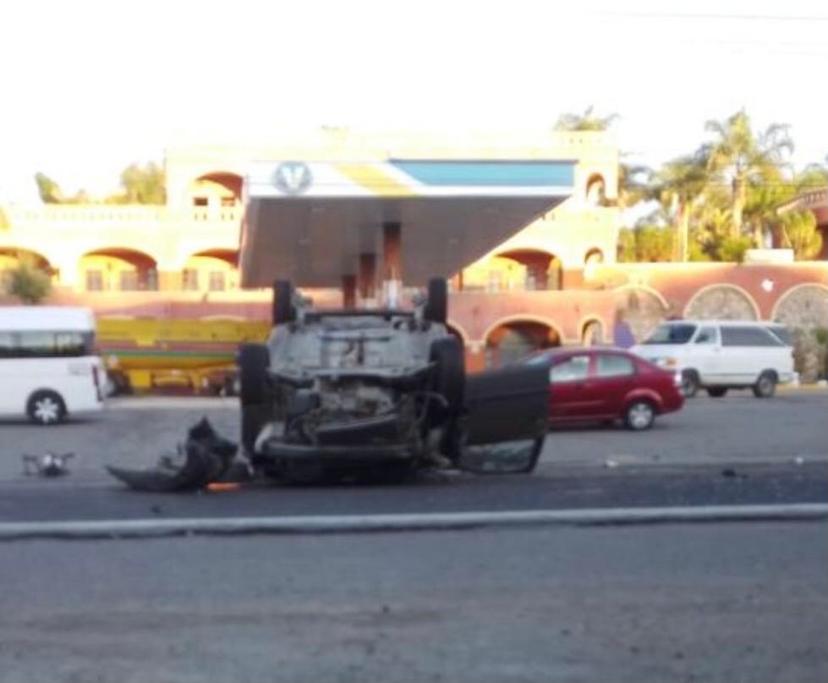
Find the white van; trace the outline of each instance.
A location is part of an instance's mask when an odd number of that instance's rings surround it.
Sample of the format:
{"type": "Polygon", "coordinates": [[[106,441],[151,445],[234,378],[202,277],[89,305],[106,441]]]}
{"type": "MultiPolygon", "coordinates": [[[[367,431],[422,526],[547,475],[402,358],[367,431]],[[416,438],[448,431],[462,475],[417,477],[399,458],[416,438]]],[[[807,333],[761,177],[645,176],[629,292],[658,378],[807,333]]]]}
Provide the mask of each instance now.
{"type": "Polygon", "coordinates": [[[703,386],[711,397],[723,397],[730,388],[752,388],[755,396],[765,398],[773,396],[777,384],[791,382],[794,378],[793,349],[767,328],[769,323],[755,322],[705,320],[681,320],[662,323],[644,342],[632,348],[635,353],[663,367],[681,372],[683,393],[688,397],[693,396],[703,386]]]}
{"type": "Polygon", "coordinates": [[[102,385],[105,379],[102,363],[94,351],[95,323],[93,314],[89,309],[66,307],[17,306],[0,308],[0,416],[27,416],[34,422],[45,425],[59,423],[70,414],[98,411],[102,408],[102,385]]]}

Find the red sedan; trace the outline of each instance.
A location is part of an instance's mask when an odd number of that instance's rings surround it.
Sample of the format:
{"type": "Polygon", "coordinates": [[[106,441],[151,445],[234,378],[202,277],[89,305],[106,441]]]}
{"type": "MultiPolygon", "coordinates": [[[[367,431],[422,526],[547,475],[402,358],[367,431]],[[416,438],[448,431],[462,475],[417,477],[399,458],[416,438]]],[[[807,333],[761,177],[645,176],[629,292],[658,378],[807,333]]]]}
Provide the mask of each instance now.
{"type": "Polygon", "coordinates": [[[625,350],[605,347],[564,348],[540,352],[527,362],[547,362],[551,363],[549,404],[551,424],[592,421],[610,422],[620,418],[631,430],[644,430],[651,427],[657,415],[679,410],[683,405],[684,399],[680,391],[680,382],[675,373],[667,371],[625,350]]]}

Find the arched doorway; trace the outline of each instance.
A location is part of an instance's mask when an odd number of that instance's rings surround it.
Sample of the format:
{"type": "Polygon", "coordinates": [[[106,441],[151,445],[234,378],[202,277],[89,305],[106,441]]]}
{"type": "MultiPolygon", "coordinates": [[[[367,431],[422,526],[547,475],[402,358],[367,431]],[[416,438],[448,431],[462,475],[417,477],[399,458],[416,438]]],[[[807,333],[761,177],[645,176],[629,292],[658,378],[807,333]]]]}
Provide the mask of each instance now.
{"type": "Polygon", "coordinates": [[[190,183],[189,193],[193,207],[234,207],[241,204],[241,199],[243,179],[240,175],[231,172],[221,171],[216,171],[201,176],[190,183]]]}
{"type": "Polygon", "coordinates": [[[606,206],[606,184],[602,175],[595,173],[590,176],[587,182],[585,196],[587,204],[592,207],[606,206]]]}
{"type": "Polygon", "coordinates": [[[237,289],[239,281],[237,266],[238,251],[226,249],[213,249],[196,253],[188,258],[181,273],[181,289],[189,291],[223,291],[237,289]]]}
{"type": "Polygon", "coordinates": [[[89,252],[81,257],[79,265],[80,276],[86,291],[153,291],[158,289],[158,278],[156,261],[146,253],[128,248],[112,247],[89,252]]]}
{"type": "Polygon", "coordinates": [[[524,266],[525,270],[525,277],[524,288],[528,290],[557,290],[562,288],[562,265],[560,260],[553,254],[541,250],[525,249],[517,249],[497,254],[499,258],[508,259],[524,266]]]}
{"type": "Polygon", "coordinates": [[[491,328],[485,338],[485,358],[487,367],[498,367],[519,361],[534,351],[561,345],[560,333],[552,325],[532,320],[515,319],[500,323],[491,328]]]}
{"type": "Polygon", "coordinates": [[[602,345],[607,341],[603,323],[597,319],[592,319],[585,322],[582,327],[581,334],[581,341],[584,346],[591,346],[602,345]]]}
{"type": "MultiPolygon", "coordinates": [[[[668,309],[666,302],[660,294],[654,290],[641,286],[632,285],[619,288],[614,292],[614,297],[616,310],[627,324],[636,340],[640,341],[648,336],[667,315],[668,309]]],[[[609,330],[607,335],[610,339],[613,331],[609,330]]]]}
{"type": "Polygon", "coordinates": [[[57,271],[53,268],[47,258],[37,252],[25,249],[21,249],[10,247],[2,247],[0,250],[0,292],[5,291],[10,272],[16,269],[22,265],[27,265],[42,271],[53,278],[57,275],[57,271]]]}

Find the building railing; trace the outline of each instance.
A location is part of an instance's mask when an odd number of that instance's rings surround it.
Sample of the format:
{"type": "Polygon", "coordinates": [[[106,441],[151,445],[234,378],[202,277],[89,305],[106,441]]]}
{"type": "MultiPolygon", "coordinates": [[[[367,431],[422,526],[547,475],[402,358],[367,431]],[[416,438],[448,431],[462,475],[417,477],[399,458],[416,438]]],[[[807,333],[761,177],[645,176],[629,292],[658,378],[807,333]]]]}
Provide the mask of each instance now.
{"type": "Polygon", "coordinates": [[[16,226],[44,224],[55,228],[62,224],[92,224],[147,225],[152,223],[211,222],[238,224],[244,215],[242,206],[172,208],[164,206],[122,205],[90,205],[46,205],[35,207],[10,206],[4,209],[9,228],[13,230],[16,226]]]}

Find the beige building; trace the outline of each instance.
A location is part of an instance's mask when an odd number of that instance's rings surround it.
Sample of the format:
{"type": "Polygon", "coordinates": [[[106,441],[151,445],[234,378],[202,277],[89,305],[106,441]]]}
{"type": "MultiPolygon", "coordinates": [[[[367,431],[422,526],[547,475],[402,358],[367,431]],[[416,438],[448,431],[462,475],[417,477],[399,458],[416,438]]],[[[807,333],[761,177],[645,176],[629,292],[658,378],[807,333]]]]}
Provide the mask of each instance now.
{"type": "Polygon", "coordinates": [[[383,161],[389,159],[544,159],[575,160],[575,195],[554,210],[540,218],[481,260],[469,266],[453,280],[457,288],[491,291],[568,288],[581,285],[593,264],[614,262],[620,211],[612,206],[616,197],[618,152],[611,134],[591,132],[548,132],[544,134],[470,134],[441,140],[433,136],[362,133],[334,128],[272,144],[173,147],[167,151],[165,162],[167,198],[166,206],[82,205],[5,206],[0,224],[0,272],[13,266],[24,257],[51,271],[56,289],[84,296],[94,305],[97,298],[117,292],[197,293],[206,298],[226,298],[232,294],[244,300],[260,297],[238,291],[239,279],[236,264],[243,199],[243,180],[248,166],[257,159],[297,159],[311,161],[383,161]]]}

